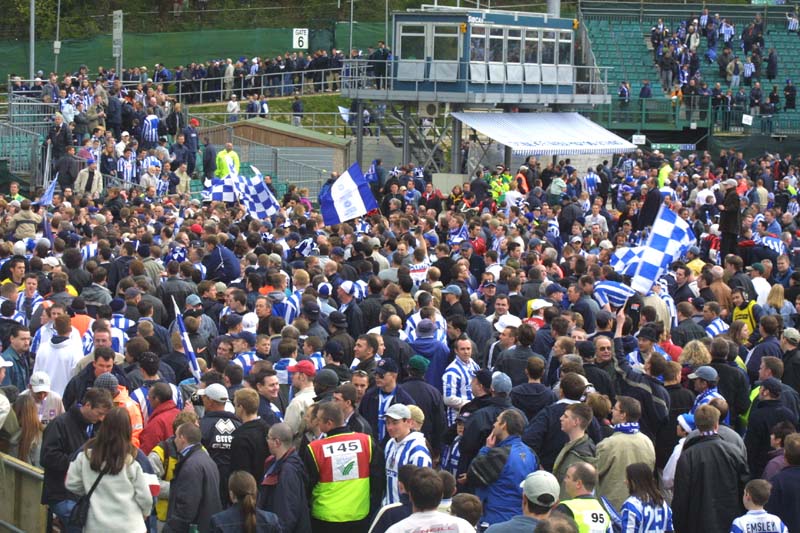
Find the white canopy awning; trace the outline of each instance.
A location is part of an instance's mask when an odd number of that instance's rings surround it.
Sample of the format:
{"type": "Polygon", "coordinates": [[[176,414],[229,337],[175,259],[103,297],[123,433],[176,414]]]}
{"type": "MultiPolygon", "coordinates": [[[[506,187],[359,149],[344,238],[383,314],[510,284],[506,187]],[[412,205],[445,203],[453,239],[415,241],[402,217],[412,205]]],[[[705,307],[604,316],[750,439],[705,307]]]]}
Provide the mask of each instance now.
{"type": "Polygon", "coordinates": [[[476,130],[505,146],[511,147],[514,152],[523,153],[527,155],[560,155],[625,153],[634,150],[638,147],[577,113],[498,113],[456,112],[451,115],[472,129],[476,130]]]}

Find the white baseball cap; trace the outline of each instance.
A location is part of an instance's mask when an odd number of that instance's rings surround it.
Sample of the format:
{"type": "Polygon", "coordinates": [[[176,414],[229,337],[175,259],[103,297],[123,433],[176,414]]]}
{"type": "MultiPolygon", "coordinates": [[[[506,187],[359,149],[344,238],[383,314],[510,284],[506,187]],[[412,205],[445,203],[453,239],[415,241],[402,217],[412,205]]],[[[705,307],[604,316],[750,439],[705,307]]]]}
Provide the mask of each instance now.
{"type": "Polygon", "coordinates": [[[221,402],[227,402],[229,398],[227,389],[221,384],[216,383],[214,384],[208,385],[205,389],[201,389],[197,391],[198,396],[205,396],[214,401],[221,402]]]}
{"type": "Polygon", "coordinates": [[[30,379],[29,384],[31,389],[33,393],[48,392],[48,394],[51,390],[51,381],[49,375],[42,371],[38,371],[33,373],[30,379]]]}

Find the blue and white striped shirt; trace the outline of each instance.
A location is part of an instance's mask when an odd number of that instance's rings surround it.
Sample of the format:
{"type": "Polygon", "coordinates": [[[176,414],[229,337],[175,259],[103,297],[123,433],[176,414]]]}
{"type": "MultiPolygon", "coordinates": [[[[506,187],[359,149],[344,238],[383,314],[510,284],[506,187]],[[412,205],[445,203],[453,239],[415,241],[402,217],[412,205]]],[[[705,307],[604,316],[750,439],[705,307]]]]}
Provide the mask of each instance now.
{"type": "Polygon", "coordinates": [[[156,194],[159,198],[165,196],[169,194],[169,186],[170,184],[169,179],[162,179],[164,178],[158,180],[156,187],[156,194]]]}
{"type": "Polygon", "coordinates": [[[788,529],[778,516],[766,512],[762,509],[760,510],[750,510],[744,515],[735,519],[731,527],[730,533],[752,533],[757,532],[786,533],[788,529]]]}
{"type": "Polygon", "coordinates": [[[395,503],[400,501],[398,486],[398,472],[400,467],[407,464],[412,464],[419,467],[432,467],[432,462],[429,450],[426,445],[424,434],[413,430],[402,440],[398,443],[394,438],[387,441],[385,453],[386,475],[386,493],[383,501],[383,505],[395,503]]]}
{"type": "Polygon", "coordinates": [[[196,270],[198,270],[201,274],[201,280],[205,280],[207,271],[207,268],[202,263],[198,263],[193,265],[196,270]]]}
{"type": "MultiPolygon", "coordinates": [[[[314,364],[317,372],[323,369],[326,365],[324,357],[321,352],[314,352],[308,357],[314,364]]],[[[358,362],[357,359],[354,359],[354,362],[358,362]]]]}
{"type": "Polygon", "coordinates": [[[153,114],[151,114],[146,116],[142,123],[142,139],[147,142],[154,143],[158,142],[158,137],[159,117],[153,114]]]}
{"type": "Polygon", "coordinates": [[[717,317],[706,326],[705,329],[706,332],[709,337],[713,338],[724,333],[728,331],[729,325],[722,320],[721,318],[717,317]]]}
{"type": "MultiPolygon", "coordinates": [[[[473,400],[473,395],[471,387],[471,380],[480,369],[479,365],[471,359],[465,363],[458,357],[456,357],[453,362],[448,365],[442,377],[443,385],[443,395],[446,402],[448,398],[453,397],[468,401],[473,400]]],[[[452,407],[448,407],[447,416],[449,426],[455,423],[459,408],[452,407]]]]}
{"type": "Polygon", "coordinates": [[[133,182],[137,175],[137,161],[135,158],[125,159],[124,157],[120,157],[117,161],[117,177],[127,182],[133,182]]]}
{"type": "MultiPolygon", "coordinates": [[[[112,326],[111,328],[111,348],[117,353],[124,353],[125,346],[129,339],[128,335],[120,329],[112,326]]],[[[94,349],[94,332],[89,328],[82,338],[82,343],[84,354],[87,355],[91,353],[94,349]]]]}
{"type": "Polygon", "coordinates": [[[746,78],[752,77],[754,75],[755,71],[755,65],[751,62],[746,62],[743,66],[743,76],[746,78]]]}
{"type": "Polygon", "coordinates": [[[89,242],[81,248],[81,255],[83,259],[84,264],[93,258],[97,256],[98,252],[98,242],[89,242]]]}
{"type": "Polygon", "coordinates": [[[128,329],[135,325],[134,321],[126,318],[123,314],[112,314],[112,317],[110,321],[110,325],[115,328],[117,328],[126,333],[128,329]]]}
{"type": "MultiPolygon", "coordinates": [[[[143,423],[146,425],[153,410],[148,398],[149,391],[152,385],[142,385],[142,386],[130,393],[130,398],[139,404],[143,417],[143,423]]],[[[168,383],[172,392],[172,399],[179,410],[183,409],[184,404],[182,396],[178,388],[173,383],[168,383]]]]}
{"type": "Polygon", "coordinates": [[[36,291],[32,297],[27,298],[24,292],[19,294],[16,303],[16,308],[17,312],[13,318],[15,320],[28,327],[31,318],[36,312],[38,308],[45,299],[36,291]]]}
{"type": "Polygon", "coordinates": [[[157,157],[148,155],[143,159],[142,164],[142,172],[145,173],[152,166],[161,167],[161,163],[157,157]]]}
{"type": "Polygon", "coordinates": [[[246,351],[238,354],[232,361],[232,363],[242,367],[244,371],[245,376],[249,375],[250,371],[252,367],[256,362],[260,360],[255,351],[246,351]]]}
{"type": "Polygon", "coordinates": [[[394,399],[397,389],[394,389],[391,393],[387,394],[380,390],[378,396],[378,440],[382,442],[386,436],[386,427],[384,418],[386,411],[394,399]]]}

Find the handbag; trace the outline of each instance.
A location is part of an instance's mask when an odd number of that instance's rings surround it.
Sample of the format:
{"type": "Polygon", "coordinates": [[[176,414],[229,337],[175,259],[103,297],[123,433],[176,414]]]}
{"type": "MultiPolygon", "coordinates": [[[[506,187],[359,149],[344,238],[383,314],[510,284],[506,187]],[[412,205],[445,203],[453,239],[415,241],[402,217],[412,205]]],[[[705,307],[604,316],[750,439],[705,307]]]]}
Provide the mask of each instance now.
{"type": "Polygon", "coordinates": [[[72,527],[78,527],[83,528],[86,524],[90,507],[90,500],[93,493],[97,487],[100,481],[108,471],[108,467],[100,473],[87,494],[80,497],[71,512],[68,521],[68,525],[72,527]]]}

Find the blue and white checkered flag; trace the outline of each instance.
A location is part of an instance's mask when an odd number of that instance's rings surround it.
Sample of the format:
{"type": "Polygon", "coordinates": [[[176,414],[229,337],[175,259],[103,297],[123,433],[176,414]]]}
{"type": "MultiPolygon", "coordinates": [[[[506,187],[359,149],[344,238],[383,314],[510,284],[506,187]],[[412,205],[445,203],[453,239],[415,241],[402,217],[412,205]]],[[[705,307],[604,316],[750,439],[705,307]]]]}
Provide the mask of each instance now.
{"type": "Polygon", "coordinates": [[[627,300],[636,294],[635,290],[629,286],[619,282],[606,280],[595,283],[594,288],[594,297],[601,307],[609,304],[616,309],[624,306],[627,300]]]}
{"type": "Polygon", "coordinates": [[[645,247],[624,247],[616,250],[610,257],[610,266],[618,273],[633,276],[643,253],[645,247]]]}
{"type": "Polygon", "coordinates": [[[229,176],[223,179],[215,179],[211,180],[211,184],[201,193],[204,201],[211,202],[221,202],[232,203],[236,202],[236,189],[234,183],[234,179],[229,176]]]}
{"type": "Polygon", "coordinates": [[[181,312],[173,296],[172,301],[175,310],[176,322],[180,334],[185,356],[187,360],[190,370],[197,383],[199,383],[202,376],[189,336],[185,326],[181,312]]]}
{"type": "Polygon", "coordinates": [[[263,176],[256,167],[250,166],[255,175],[250,178],[239,176],[234,182],[242,203],[245,207],[250,216],[258,220],[263,220],[268,218],[277,213],[280,209],[280,205],[264,181],[263,176]]]}
{"type": "Polygon", "coordinates": [[[630,286],[642,294],[649,293],[653,285],[664,273],[668,265],[682,256],[688,248],[696,244],[696,238],[688,223],[680,217],[677,213],[662,205],[656,219],[648,236],[646,245],[630,286]]]}

